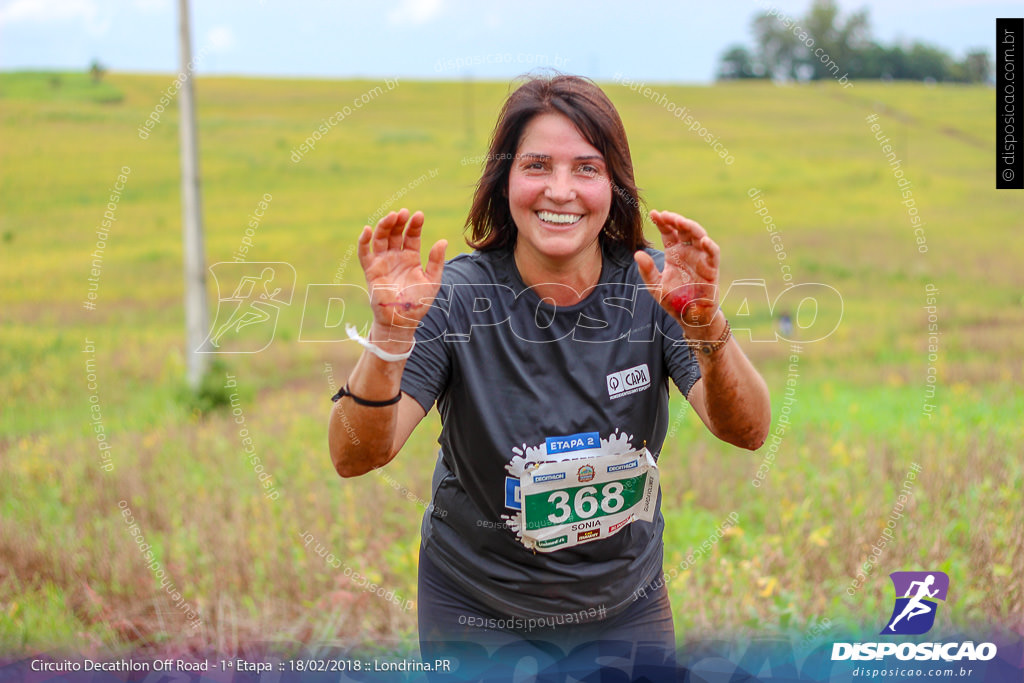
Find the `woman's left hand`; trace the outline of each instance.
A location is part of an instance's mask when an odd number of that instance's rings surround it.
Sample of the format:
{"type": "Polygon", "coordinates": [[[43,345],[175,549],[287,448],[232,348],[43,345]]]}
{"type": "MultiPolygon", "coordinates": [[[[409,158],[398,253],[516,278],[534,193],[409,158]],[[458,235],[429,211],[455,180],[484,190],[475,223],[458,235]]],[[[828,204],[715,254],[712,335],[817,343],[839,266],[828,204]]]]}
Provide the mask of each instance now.
{"type": "Polygon", "coordinates": [[[719,248],[699,223],[675,213],[666,211],[650,211],[650,217],[661,233],[664,246],[665,267],[660,273],[651,256],[640,249],[633,256],[650,293],[669,314],[681,324],[687,337],[693,339],[706,339],[710,333],[710,325],[718,309],[719,248]]]}

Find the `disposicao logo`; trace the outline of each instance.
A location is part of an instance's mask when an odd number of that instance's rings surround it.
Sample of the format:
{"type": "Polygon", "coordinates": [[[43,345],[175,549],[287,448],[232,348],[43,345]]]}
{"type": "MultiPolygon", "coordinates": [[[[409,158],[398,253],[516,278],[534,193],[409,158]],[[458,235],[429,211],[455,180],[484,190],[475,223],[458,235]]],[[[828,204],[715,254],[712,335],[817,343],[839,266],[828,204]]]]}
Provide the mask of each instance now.
{"type": "Polygon", "coordinates": [[[918,572],[901,571],[890,574],[895,590],[895,602],[892,614],[881,632],[882,635],[920,635],[930,630],[934,623],[939,601],[945,601],[949,586],[949,576],[940,571],[918,572]]]}
{"type": "MultiPolygon", "coordinates": [[[[895,590],[895,600],[892,613],[880,635],[918,635],[926,633],[933,627],[939,601],[946,601],[949,585],[949,576],[939,571],[912,572],[903,571],[890,574],[895,590]]],[[[961,642],[880,642],[834,643],[831,657],[832,661],[851,660],[880,660],[893,655],[899,660],[942,661],[988,661],[996,656],[997,648],[994,643],[986,642],[975,645],[972,641],[961,642]]]]}

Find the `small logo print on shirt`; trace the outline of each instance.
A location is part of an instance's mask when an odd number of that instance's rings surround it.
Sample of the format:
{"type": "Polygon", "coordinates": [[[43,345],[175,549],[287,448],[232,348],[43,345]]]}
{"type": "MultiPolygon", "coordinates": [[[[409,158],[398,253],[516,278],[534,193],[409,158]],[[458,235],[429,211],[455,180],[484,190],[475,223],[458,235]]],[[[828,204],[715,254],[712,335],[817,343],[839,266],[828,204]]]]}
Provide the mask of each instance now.
{"type": "Polygon", "coordinates": [[[609,374],[606,378],[607,387],[610,399],[614,399],[641,391],[649,387],[651,383],[650,374],[647,364],[643,364],[634,367],[609,374]]]}

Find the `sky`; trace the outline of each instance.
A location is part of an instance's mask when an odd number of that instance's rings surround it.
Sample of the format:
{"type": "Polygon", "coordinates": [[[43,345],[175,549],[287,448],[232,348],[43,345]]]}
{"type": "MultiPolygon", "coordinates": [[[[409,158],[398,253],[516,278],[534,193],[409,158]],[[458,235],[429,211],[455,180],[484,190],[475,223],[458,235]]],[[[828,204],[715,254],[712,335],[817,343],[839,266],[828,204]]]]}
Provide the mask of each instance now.
{"type": "MultiPolygon", "coordinates": [[[[805,14],[812,0],[730,0],[659,2],[564,1],[474,2],[467,0],[384,0],[377,2],[306,0],[191,0],[192,41],[197,73],[269,76],[452,79],[470,78],[505,80],[542,66],[606,81],[620,76],[654,82],[707,83],[713,80],[718,60],[727,47],[737,43],[752,44],[751,23],[753,16],[770,8],[795,18],[805,14]]],[[[0,70],[41,69],[84,70],[95,59],[112,71],[171,73],[177,71],[177,0],[0,0],[0,70]]],[[[843,15],[867,7],[874,38],[883,43],[920,41],[935,44],[961,59],[969,49],[982,48],[994,55],[995,17],[1024,16],[1024,1],[948,0],[840,0],[843,15]]]]}

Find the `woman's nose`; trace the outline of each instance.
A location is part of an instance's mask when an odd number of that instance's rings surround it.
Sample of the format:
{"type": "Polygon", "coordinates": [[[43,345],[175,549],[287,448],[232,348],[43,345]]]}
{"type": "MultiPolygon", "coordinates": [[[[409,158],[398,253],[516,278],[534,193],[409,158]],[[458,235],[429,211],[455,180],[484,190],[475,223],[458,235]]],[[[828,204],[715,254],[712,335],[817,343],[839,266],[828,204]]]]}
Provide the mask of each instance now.
{"type": "Polygon", "coordinates": [[[572,201],[576,198],[576,193],[572,181],[571,175],[566,171],[556,171],[549,176],[549,181],[545,190],[545,196],[553,201],[561,203],[566,203],[572,201]]]}

